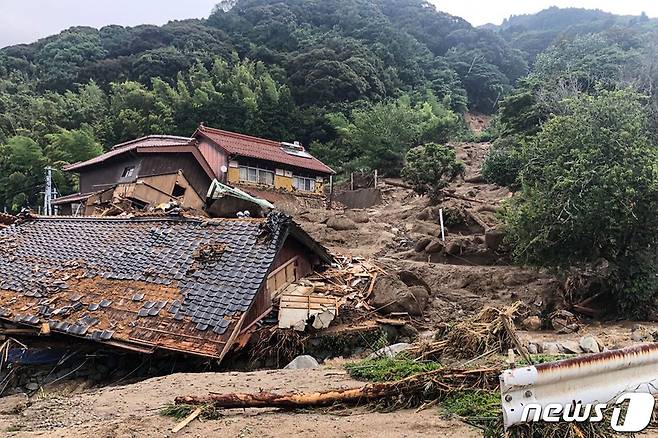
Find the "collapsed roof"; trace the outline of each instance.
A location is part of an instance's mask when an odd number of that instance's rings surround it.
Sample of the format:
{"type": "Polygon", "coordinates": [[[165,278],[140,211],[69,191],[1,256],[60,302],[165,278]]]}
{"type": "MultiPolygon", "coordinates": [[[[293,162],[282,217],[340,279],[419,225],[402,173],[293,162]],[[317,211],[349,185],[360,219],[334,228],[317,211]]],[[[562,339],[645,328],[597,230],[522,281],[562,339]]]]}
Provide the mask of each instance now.
{"type": "Polygon", "coordinates": [[[221,359],[241,329],[241,324],[262,287],[285,240],[290,236],[309,252],[325,262],[332,262],[324,249],[296,226],[287,216],[275,212],[262,219],[201,219],[176,216],[147,216],[127,218],[65,217],[37,217],[13,225],[0,231],[0,320],[33,327],[37,330],[70,335],[147,353],[162,349],[221,359]]]}
{"type": "Polygon", "coordinates": [[[66,171],[77,171],[99,165],[112,158],[129,153],[192,153],[210,179],[214,179],[214,173],[205,159],[198,149],[195,138],[191,138],[165,135],[150,135],[116,145],[109,151],[103,154],[85,161],[75,163],[68,165],[63,168],[66,171]]]}

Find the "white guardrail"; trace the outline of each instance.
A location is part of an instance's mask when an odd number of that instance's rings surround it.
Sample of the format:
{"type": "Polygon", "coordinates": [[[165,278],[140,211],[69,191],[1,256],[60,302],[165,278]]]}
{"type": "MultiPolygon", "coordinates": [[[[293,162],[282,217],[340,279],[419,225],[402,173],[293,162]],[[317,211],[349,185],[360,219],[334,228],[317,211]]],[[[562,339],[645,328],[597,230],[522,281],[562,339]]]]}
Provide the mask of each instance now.
{"type": "MultiPolygon", "coordinates": [[[[580,406],[615,403],[620,395],[630,393],[658,394],[658,343],[638,345],[634,347],[581,356],[576,358],[506,370],[500,375],[500,384],[504,422],[506,428],[526,421],[529,416],[528,411],[536,406],[546,409],[549,405],[580,406]]],[[[653,409],[653,397],[650,397],[652,404],[653,409]]],[[[530,418],[535,417],[533,412],[530,418]]]]}

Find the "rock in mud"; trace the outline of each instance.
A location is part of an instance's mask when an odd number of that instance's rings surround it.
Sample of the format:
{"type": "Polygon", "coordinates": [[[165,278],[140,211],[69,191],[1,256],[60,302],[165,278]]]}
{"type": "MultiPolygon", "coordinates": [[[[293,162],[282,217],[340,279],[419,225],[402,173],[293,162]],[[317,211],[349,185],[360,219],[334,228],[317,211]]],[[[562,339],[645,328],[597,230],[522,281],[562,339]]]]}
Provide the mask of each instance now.
{"type": "Polygon", "coordinates": [[[420,286],[424,287],[429,294],[431,294],[431,289],[428,283],[422,278],[413,272],[408,270],[401,270],[396,273],[398,277],[407,287],[416,286],[420,286]]]}
{"type": "Polygon", "coordinates": [[[485,232],[485,243],[487,247],[493,251],[497,250],[502,244],[505,237],[505,233],[502,229],[490,229],[485,232]]]}
{"type": "Polygon", "coordinates": [[[319,364],[316,359],[311,356],[307,355],[299,355],[283,368],[286,369],[310,369],[319,368],[319,364]]]}
{"type": "Polygon", "coordinates": [[[392,345],[385,347],[375,352],[368,356],[369,359],[386,358],[394,358],[399,354],[407,350],[412,346],[408,343],[397,343],[392,345]]]}
{"type": "Polygon", "coordinates": [[[14,415],[19,413],[26,409],[29,405],[29,397],[25,394],[15,394],[7,396],[0,398],[0,414],[5,415],[14,415]]]}
{"type": "Polygon", "coordinates": [[[345,216],[356,223],[368,223],[370,219],[368,213],[364,210],[346,210],[345,212],[345,216]]]}
{"type": "Polygon", "coordinates": [[[441,229],[439,225],[427,222],[420,222],[420,221],[413,224],[410,231],[416,233],[437,237],[441,235],[441,229]]]}
{"type": "Polygon", "coordinates": [[[587,335],[580,338],[579,344],[582,350],[587,353],[599,353],[600,351],[599,343],[597,339],[591,335],[587,335]]]}
{"type": "Polygon", "coordinates": [[[429,237],[423,237],[417,241],[413,249],[417,252],[422,252],[428,245],[431,241],[432,239],[429,237]]]}
{"type": "Polygon", "coordinates": [[[531,316],[529,317],[524,319],[521,324],[524,329],[530,331],[537,331],[541,329],[541,321],[539,317],[540,316],[531,316]]]}
{"type": "Polygon", "coordinates": [[[409,287],[397,277],[383,277],[377,279],[373,291],[371,305],[379,310],[380,313],[385,314],[396,312],[405,312],[413,316],[421,315],[428,303],[429,299],[429,292],[422,286],[415,286],[409,287]]]}
{"type": "Polygon", "coordinates": [[[443,244],[441,240],[439,239],[434,239],[425,247],[425,251],[430,254],[437,253],[441,252],[443,248],[443,244]]]}
{"type": "Polygon", "coordinates": [[[450,255],[457,255],[461,253],[461,245],[459,241],[451,241],[446,244],[445,248],[445,252],[450,255]]]}
{"type": "Polygon", "coordinates": [[[356,223],[352,220],[346,217],[330,217],[326,223],[327,227],[331,228],[338,231],[354,230],[357,229],[356,223]]]}

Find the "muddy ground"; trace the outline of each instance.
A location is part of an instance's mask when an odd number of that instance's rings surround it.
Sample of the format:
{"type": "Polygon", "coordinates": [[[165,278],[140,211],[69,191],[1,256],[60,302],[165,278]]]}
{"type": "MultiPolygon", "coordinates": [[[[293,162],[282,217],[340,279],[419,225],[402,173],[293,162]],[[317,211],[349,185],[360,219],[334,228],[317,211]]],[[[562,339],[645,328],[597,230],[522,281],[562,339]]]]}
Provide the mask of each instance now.
{"type": "MultiPolygon", "coordinates": [[[[281,391],[291,390],[310,391],[354,387],[363,383],[350,379],[343,369],[327,369],[307,370],[278,370],[237,373],[178,374],[146,380],[135,384],[101,389],[68,396],[37,397],[33,404],[18,414],[6,415],[9,406],[0,406],[4,412],[0,417],[0,430],[11,431],[5,436],[28,437],[93,437],[97,438],[168,437],[177,421],[159,415],[158,411],[163,404],[182,394],[205,394],[209,392],[242,391],[256,392],[260,390],[281,391]]],[[[454,419],[448,418],[436,409],[428,409],[417,413],[411,409],[388,413],[379,413],[366,409],[356,409],[349,412],[339,411],[284,412],[270,409],[240,409],[227,412],[220,420],[196,421],[175,435],[182,437],[203,437],[220,436],[261,438],[266,437],[422,437],[439,435],[465,437],[479,437],[479,431],[454,419]]]]}

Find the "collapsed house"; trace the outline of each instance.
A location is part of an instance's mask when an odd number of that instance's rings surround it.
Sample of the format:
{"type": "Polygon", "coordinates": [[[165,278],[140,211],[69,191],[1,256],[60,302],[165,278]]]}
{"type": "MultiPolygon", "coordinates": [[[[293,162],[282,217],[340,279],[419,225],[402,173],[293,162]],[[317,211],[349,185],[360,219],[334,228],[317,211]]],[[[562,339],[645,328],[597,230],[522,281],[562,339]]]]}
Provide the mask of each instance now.
{"type": "Polygon", "coordinates": [[[199,150],[193,138],[170,136],[147,136],[114,146],[109,152],[86,161],[72,164],[63,169],[67,171],[78,173],[80,192],[56,199],[53,203],[62,215],[79,215],[86,216],[102,214],[110,206],[124,204],[126,209],[134,208],[142,209],[173,201],[184,207],[200,210],[204,207],[206,194],[214,176],[213,171],[199,150]]]}
{"type": "Polygon", "coordinates": [[[329,254],[285,215],[274,212],[263,218],[205,219],[171,215],[112,218],[82,217],[27,217],[0,231],[0,321],[0,333],[17,328],[26,329],[33,334],[54,336],[63,335],[142,353],[175,352],[221,360],[238,340],[272,311],[272,298],[282,289],[312,272],[314,267],[333,262],[329,254]]]}
{"type": "Polygon", "coordinates": [[[298,143],[279,142],[207,127],[200,125],[191,138],[166,135],[151,135],[116,145],[106,153],[91,159],[66,166],[63,170],[79,174],[80,192],[55,199],[53,203],[60,215],[88,216],[95,215],[112,215],[134,209],[152,209],[162,204],[173,203],[183,208],[202,210],[205,206],[206,196],[213,180],[232,187],[239,186],[251,196],[279,204],[286,203],[296,206],[303,197],[314,206],[321,206],[325,191],[325,185],[335,172],[308,152],[298,143]]]}

